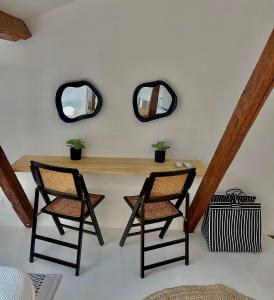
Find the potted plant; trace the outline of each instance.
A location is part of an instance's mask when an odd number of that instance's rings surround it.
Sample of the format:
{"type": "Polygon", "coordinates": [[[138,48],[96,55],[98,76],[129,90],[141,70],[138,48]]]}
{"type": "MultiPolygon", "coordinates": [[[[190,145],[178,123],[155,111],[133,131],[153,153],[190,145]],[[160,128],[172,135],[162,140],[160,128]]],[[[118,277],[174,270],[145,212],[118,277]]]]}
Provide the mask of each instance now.
{"type": "Polygon", "coordinates": [[[83,140],[79,139],[71,139],[66,142],[66,144],[69,148],[70,146],[70,154],[71,160],[81,160],[82,148],[85,148],[85,142],[83,140]]]}
{"type": "Polygon", "coordinates": [[[156,149],[155,152],[155,162],[162,163],[166,160],[165,159],[166,150],[171,147],[167,144],[168,143],[164,141],[160,141],[156,143],[151,146],[156,149]]]}

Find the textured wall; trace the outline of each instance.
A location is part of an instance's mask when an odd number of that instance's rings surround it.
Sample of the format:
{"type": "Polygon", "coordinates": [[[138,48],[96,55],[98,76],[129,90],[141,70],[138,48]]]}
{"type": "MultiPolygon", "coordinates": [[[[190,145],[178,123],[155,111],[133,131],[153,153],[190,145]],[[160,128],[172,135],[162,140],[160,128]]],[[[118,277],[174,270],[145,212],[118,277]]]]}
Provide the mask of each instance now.
{"type": "MultiPolygon", "coordinates": [[[[64,143],[68,138],[77,137],[88,139],[85,155],[106,156],[153,157],[153,150],[150,146],[154,141],[165,139],[172,145],[167,157],[174,158],[199,159],[208,163],[240,95],[255,65],[273,25],[273,1],[238,0],[224,1],[141,0],[137,1],[117,0],[78,0],[26,21],[34,35],[31,39],[14,43],[0,40],[0,142],[12,161],[24,154],[40,154],[63,155],[69,153],[64,143]],[[55,91],[65,81],[86,79],[95,84],[103,95],[104,103],[102,110],[95,118],[72,124],[63,123],[59,118],[55,106],[55,91]],[[146,123],[139,122],[134,115],[132,105],[132,95],[135,87],[143,81],[164,79],[175,89],[179,101],[177,109],[170,117],[146,123]]],[[[240,185],[252,194],[256,194],[264,206],[264,231],[274,233],[272,188],[274,175],[273,101],[268,101],[219,189],[224,190],[229,186],[240,185]]],[[[123,227],[130,212],[120,197],[124,194],[138,192],[143,181],[142,177],[93,176],[85,176],[92,191],[106,194],[106,200],[98,210],[98,217],[101,224],[107,227],[123,227]]],[[[1,196],[0,223],[20,224],[4,196],[1,196]]],[[[33,183],[30,175],[20,174],[20,179],[29,197],[33,196],[33,183]]],[[[42,222],[48,225],[48,218],[42,222]]],[[[197,185],[196,181],[192,194],[197,185]]]]}

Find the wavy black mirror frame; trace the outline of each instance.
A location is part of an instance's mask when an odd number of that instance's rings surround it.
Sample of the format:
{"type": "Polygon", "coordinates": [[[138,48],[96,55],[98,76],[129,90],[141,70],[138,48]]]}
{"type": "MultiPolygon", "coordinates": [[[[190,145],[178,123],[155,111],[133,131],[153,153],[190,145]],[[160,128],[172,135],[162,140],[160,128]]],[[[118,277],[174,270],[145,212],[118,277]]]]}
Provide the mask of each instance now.
{"type": "Polygon", "coordinates": [[[103,99],[100,93],[94,85],[87,81],[81,80],[83,81],[68,82],[64,84],[61,85],[58,89],[56,93],[56,99],[55,97],[56,106],[59,116],[64,122],[69,123],[70,123],[86,119],[91,118],[97,115],[101,109],[103,104],[103,99]],[[65,115],[63,110],[62,101],[62,95],[65,89],[69,87],[71,87],[78,88],[83,86],[88,86],[97,97],[98,98],[98,102],[95,109],[93,113],[81,115],[74,118],[70,118],[65,115]]]}
{"type": "Polygon", "coordinates": [[[137,86],[134,92],[133,97],[133,107],[136,118],[142,122],[146,122],[168,116],[176,109],[177,105],[177,97],[173,89],[165,82],[161,80],[157,80],[155,81],[143,83],[137,86]],[[161,85],[165,87],[170,94],[172,98],[172,100],[171,104],[169,108],[165,113],[159,114],[155,114],[154,116],[148,117],[147,118],[140,115],[138,108],[138,95],[141,89],[145,87],[150,87],[152,88],[157,86],[161,86],[161,85]]]}

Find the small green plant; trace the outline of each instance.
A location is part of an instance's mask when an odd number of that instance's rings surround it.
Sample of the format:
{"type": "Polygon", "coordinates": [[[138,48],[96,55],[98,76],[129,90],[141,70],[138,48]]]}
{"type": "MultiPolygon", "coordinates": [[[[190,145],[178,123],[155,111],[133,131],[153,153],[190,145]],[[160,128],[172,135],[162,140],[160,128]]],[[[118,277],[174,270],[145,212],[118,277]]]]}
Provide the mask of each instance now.
{"type": "Polygon", "coordinates": [[[169,148],[171,147],[167,144],[168,143],[164,141],[160,141],[154,144],[152,144],[152,147],[156,149],[158,151],[164,151],[168,149],[169,148]]]}
{"type": "Polygon", "coordinates": [[[73,148],[78,150],[84,148],[85,148],[85,141],[84,141],[80,139],[71,139],[67,141],[66,144],[68,147],[73,148]]]}

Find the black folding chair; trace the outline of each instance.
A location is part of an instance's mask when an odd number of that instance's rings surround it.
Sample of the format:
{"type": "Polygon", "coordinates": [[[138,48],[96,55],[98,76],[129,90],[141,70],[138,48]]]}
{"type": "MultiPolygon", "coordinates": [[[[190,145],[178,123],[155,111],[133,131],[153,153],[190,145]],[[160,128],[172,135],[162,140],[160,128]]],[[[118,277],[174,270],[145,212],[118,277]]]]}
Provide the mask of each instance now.
{"type": "Polygon", "coordinates": [[[76,276],[79,276],[81,253],[83,232],[89,233],[97,236],[100,245],[104,244],[103,238],[93,209],[104,199],[105,195],[89,194],[88,192],[83,177],[77,169],[59,167],[48,165],[42,163],[31,161],[31,170],[35,181],[37,185],[35,192],[33,223],[30,252],[30,262],[33,262],[34,257],[40,258],[76,269],[76,276]],[[78,243],[74,244],[55,239],[49,237],[36,234],[38,212],[39,194],[41,194],[46,204],[40,212],[51,215],[56,225],[58,230],[61,235],[65,233],[63,228],[68,228],[79,231],[78,239],[78,243]],[[71,248],[77,250],[77,255],[76,264],[35,252],[35,243],[36,239],[71,248]],[[60,218],[78,222],[80,227],[77,227],[61,223],[59,219],[60,218]],[[91,225],[95,228],[95,232],[84,229],[84,224],[91,225]],[[89,216],[92,222],[85,221],[89,216]],[[55,196],[55,198],[51,201],[49,196],[55,196]]]}
{"type": "Polygon", "coordinates": [[[141,271],[140,276],[144,279],[144,271],[150,269],[185,259],[185,264],[189,265],[189,235],[187,231],[188,214],[189,206],[189,196],[188,191],[192,184],[196,174],[196,168],[185,169],[185,170],[165,172],[153,172],[145,181],[142,189],[139,195],[135,196],[125,196],[124,198],[132,210],[132,213],[124,232],[120,242],[120,246],[123,246],[128,236],[141,235],[141,271]],[[144,237],[146,233],[157,231],[161,231],[159,237],[163,238],[173,219],[178,217],[182,217],[183,213],[179,209],[179,208],[185,198],[185,208],[184,225],[185,237],[183,238],[163,243],[145,247],[144,237]],[[185,242],[185,255],[148,265],[145,265],[144,259],[145,252],[164,247],[176,244],[185,242]],[[145,230],[145,225],[164,221],[165,222],[164,226],[145,230]],[[140,231],[130,233],[131,227],[140,227],[140,231]],[[133,224],[136,217],[139,223],[133,224]],[[175,204],[170,201],[178,199],[175,204]]]}

